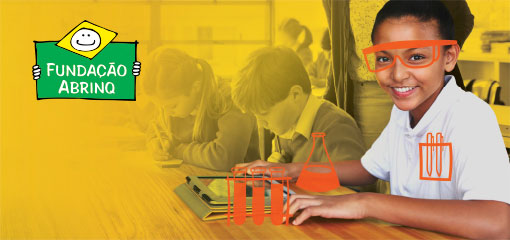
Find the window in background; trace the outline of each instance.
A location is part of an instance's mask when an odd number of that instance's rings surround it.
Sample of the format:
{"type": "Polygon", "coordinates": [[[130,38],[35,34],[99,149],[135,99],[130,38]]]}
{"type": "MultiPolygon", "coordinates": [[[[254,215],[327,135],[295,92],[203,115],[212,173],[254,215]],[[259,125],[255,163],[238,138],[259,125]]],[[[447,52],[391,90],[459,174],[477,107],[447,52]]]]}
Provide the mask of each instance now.
{"type": "Polygon", "coordinates": [[[151,2],[151,44],[149,48],[153,49],[161,45],[169,45],[184,51],[193,56],[205,59],[211,64],[216,74],[222,77],[230,78],[235,73],[249,53],[261,47],[273,45],[274,37],[274,5],[272,0],[232,1],[210,1],[199,0],[195,1],[171,1],[151,2]]]}

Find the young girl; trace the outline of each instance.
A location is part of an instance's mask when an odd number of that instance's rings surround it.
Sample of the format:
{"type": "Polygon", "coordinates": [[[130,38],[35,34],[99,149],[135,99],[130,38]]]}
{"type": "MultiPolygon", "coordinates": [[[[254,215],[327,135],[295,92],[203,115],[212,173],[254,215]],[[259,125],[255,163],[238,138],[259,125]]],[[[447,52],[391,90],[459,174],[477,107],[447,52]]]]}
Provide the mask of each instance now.
{"type": "MultiPolygon", "coordinates": [[[[485,102],[472,94],[465,92],[457,85],[454,76],[444,74],[454,69],[460,49],[453,37],[453,22],[449,12],[440,1],[390,1],[378,12],[372,32],[372,41],[375,45],[364,50],[368,69],[375,72],[380,87],[390,95],[394,104],[390,120],[383,132],[360,160],[335,162],[335,170],[342,185],[361,185],[373,183],[377,178],[391,182],[391,195],[372,193],[364,193],[339,196],[322,196],[292,195],[289,200],[289,214],[297,215],[292,223],[298,226],[311,216],[352,219],[375,218],[398,224],[472,238],[510,239],[510,165],[495,114],[485,102]]],[[[282,164],[288,176],[297,179],[304,164],[282,164]]],[[[258,166],[271,167],[277,165],[258,161],[244,166],[251,168],[258,166]]]]}
{"type": "Polygon", "coordinates": [[[312,52],[309,47],[313,43],[313,38],[311,33],[309,29],[305,26],[300,24],[299,21],[293,18],[288,18],[283,21],[279,27],[279,35],[281,44],[294,50],[300,58],[304,65],[306,70],[313,61],[313,56],[312,52]]]}
{"type": "Polygon", "coordinates": [[[181,51],[165,47],[154,50],[150,57],[150,66],[143,84],[145,92],[156,105],[159,110],[154,120],[148,127],[148,148],[156,160],[163,161],[172,158],[181,159],[185,162],[198,166],[216,170],[228,171],[237,163],[241,163],[247,160],[253,160],[258,158],[256,126],[254,117],[243,113],[232,104],[228,84],[224,81],[217,81],[210,66],[205,60],[194,58],[181,51]]]}

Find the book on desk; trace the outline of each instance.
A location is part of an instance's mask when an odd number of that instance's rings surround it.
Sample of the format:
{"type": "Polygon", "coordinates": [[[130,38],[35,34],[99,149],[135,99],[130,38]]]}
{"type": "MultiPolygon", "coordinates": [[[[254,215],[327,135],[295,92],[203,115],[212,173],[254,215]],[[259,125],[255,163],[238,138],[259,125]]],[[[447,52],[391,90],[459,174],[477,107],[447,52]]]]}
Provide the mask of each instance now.
{"type": "MultiPolygon", "coordinates": [[[[233,194],[230,196],[227,191],[227,181],[226,176],[222,177],[220,176],[210,177],[188,176],[186,178],[186,182],[178,186],[174,191],[193,212],[201,219],[205,221],[210,220],[225,219],[232,216],[233,210],[233,194]]],[[[252,188],[245,181],[246,187],[246,197],[245,202],[247,215],[251,215],[252,211],[252,188]]],[[[264,213],[270,213],[271,198],[269,194],[264,194],[264,213]]],[[[230,182],[232,194],[233,192],[233,180],[230,182]]],[[[270,182],[268,182],[266,187],[270,187],[270,182]]]]}

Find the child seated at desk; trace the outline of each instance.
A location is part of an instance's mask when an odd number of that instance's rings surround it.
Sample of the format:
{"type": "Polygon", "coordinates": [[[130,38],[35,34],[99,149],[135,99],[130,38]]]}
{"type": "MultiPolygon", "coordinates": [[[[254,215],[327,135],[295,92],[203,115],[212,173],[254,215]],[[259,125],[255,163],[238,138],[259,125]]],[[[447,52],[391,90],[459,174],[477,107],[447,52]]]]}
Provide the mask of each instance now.
{"type": "MultiPolygon", "coordinates": [[[[232,83],[232,99],[240,108],[255,115],[260,125],[270,130],[276,135],[274,152],[268,159],[274,162],[306,162],[313,146],[312,132],[320,132],[325,133],[325,144],[332,160],[337,161],[361,157],[365,151],[361,133],[353,118],[347,113],[331,103],[311,95],[311,82],[303,64],[297,55],[292,49],[284,47],[266,47],[253,52],[246,63],[232,83]]],[[[320,159],[313,159],[313,161],[328,162],[327,158],[324,153],[320,159]]]]}
{"type": "Polygon", "coordinates": [[[161,47],[153,52],[150,57],[151,64],[143,83],[145,92],[160,109],[149,129],[147,147],[157,161],[164,161],[172,158],[181,159],[186,163],[214,170],[228,171],[237,163],[254,160],[259,157],[256,131],[255,118],[251,115],[243,113],[232,104],[228,83],[216,79],[210,66],[205,60],[192,57],[181,51],[165,47],[161,47]]]}
{"type": "MultiPolygon", "coordinates": [[[[295,195],[290,198],[290,214],[302,211],[291,223],[298,225],[312,216],[352,219],[372,218],[403,225],[472,238],[490,238],[505,239],[510,238],[510,166],[496,118],[488,104],[457,86],[453,76],[445,75],[444,71],[450,72],[455,66],[459,53],[459,47],[454,40],[453,22],[447,9],[438,1],[390,1],[378,12],[372,31],[372,41],[375,45],[364,50],[369,69],[375,72],[379,84],[392,98],[394,105],[389,123],[376,141],[361,159],[334,163],[341,185],[360,185],[373,183],[377,178],[390,181],[391,195],[365,193],[340,196],[319,196],[295,195]],[[436,150],[428,152],[431,145],[436,150]],[[435,156],[435,163],[430,157],[435,156]]],[[[289,176],[295,179],[299,176],[303,164],[270,164],[260,161],[245,165],[250,168],[258,166],[271,167],[277,165],[285,167],[289,176]]]]}

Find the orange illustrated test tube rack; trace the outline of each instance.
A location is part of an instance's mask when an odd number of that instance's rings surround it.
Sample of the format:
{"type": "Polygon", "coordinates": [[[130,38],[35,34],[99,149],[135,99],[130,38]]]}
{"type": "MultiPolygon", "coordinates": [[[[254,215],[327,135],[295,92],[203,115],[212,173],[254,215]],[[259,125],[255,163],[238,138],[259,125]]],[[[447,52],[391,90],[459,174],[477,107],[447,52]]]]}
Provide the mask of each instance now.
{"type": "Polygon", "coordinates": [[[244,224],[247,216],[251,216],[256,225],[261,225],[264,221],[265,217],[271,217],[271,221],[275,225],[281,224],[284,216],[286,217],[286,224],[288,225],[290,216],[289,211],[289,202],[284,203],[284,186],[287,186],[286,199],[289,199],[289,183],[290,177],[284,177],[285,169],[281,167],[273,167],[269,168],[270,176],[263,175],[268,171],[265,167],[257,167],[250,169],[251,176],[247,176],[247,169],[244,167],[235,167],[231,169],[233,176],[227,176],[228,196],[227,218],[228,220],[227,225],[230,225],[231,217],[233,217],[235,224],[239,225],[244,224]],[[266,184],[270,184],[271,198],[271,214],[265,214],[265,194],[266,184]],[[252,187],[252,209],[251,213],[247,213],[246,208],[246,188],[249,183],[252,187]],[[234,182],[233,196],[234,195],[233,201],[231,198],[232,192],[230,181],[234,182]],[[283,204],[287,204],[286,213],[283,212],[283,204]]]}

